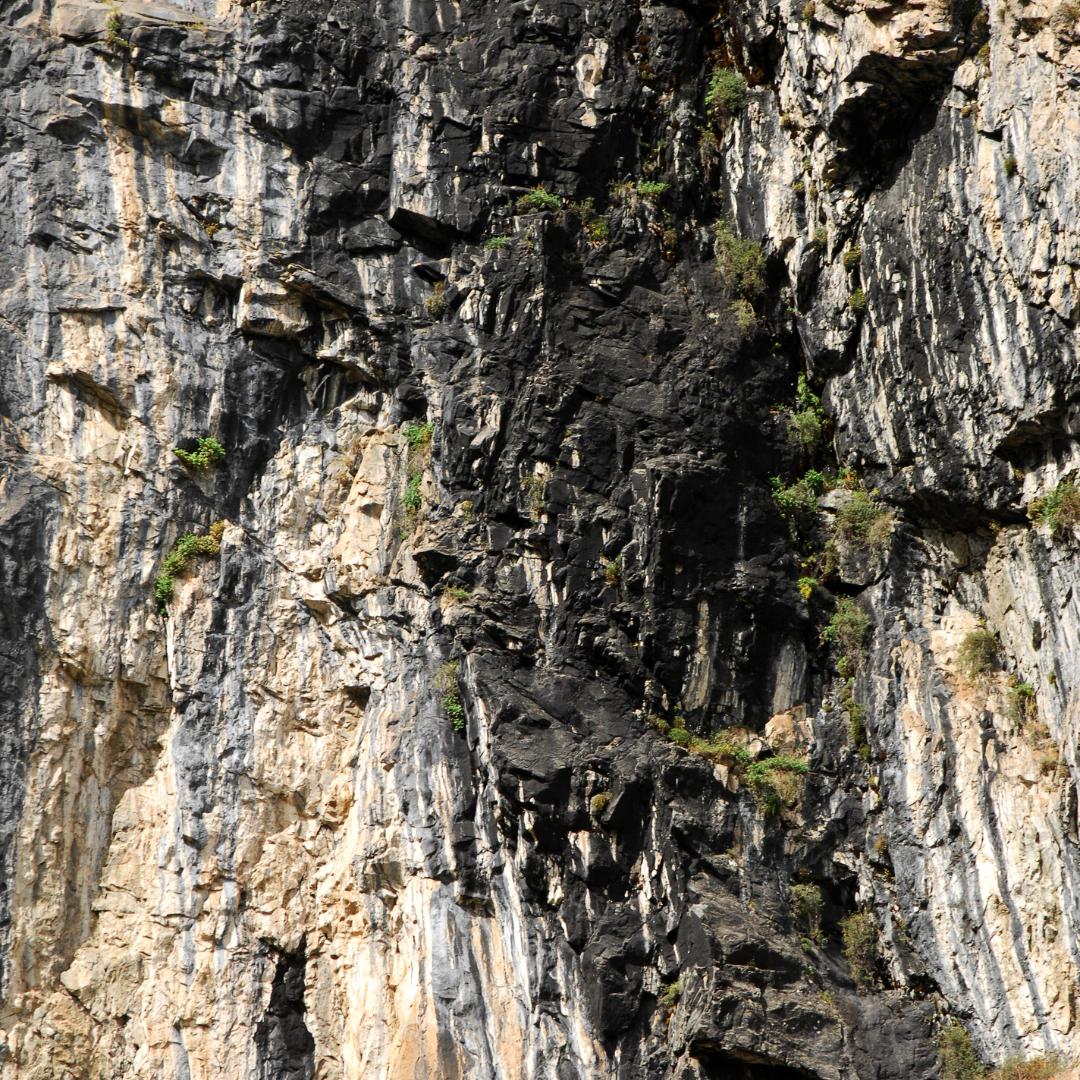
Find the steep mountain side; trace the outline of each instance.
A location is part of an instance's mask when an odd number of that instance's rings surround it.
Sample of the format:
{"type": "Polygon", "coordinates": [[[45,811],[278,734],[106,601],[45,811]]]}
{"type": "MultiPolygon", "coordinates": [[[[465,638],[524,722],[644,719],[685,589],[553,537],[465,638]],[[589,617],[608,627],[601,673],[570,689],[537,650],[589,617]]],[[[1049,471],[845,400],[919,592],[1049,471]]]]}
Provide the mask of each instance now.
{"type": "Polygon", "coordinates": [[[27,0],[7,7],[1,51],[0,578],[4,586],[0,712],[0,1069],[4,1078],[704,1077],[930,1080],[949,1073],[949,1045],[996,1063],[1011,1055],[1076,1054],[1078,697],[1076,300],[1080,35],[1073,7],[832,3],[683,7],[553,3],[92,3],[27,0]]]}

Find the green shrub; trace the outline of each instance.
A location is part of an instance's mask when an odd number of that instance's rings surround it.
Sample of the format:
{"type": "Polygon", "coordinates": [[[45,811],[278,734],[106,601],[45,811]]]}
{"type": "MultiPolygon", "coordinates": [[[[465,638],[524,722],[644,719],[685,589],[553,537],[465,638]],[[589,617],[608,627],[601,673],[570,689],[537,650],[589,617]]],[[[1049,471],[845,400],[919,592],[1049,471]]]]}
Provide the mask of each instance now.
{"type": "Polygon", "coordinates": [[[1035,524],[1047,527],[1052,537],[1056,538],[1080,525],[1080,489],[1073,480],[1068,479],[1060,482],[1051,492],[1028,505],[1028,516],[1035,524]]]}
{"type": "Polygon", "coordinates": [[[1000,648],[996,635],[987,628],[979,628],[968,633],[961,643],[958,656],[958,662],[961,673],[971,680],[998,669],[1000,648]]]}
{"type": "Polygon", "coordinates": [[[450,720],[453,731],[460,732],[464,730],[466,723],[466,715],[458,683],[460,664],[458,660],[444,662],[435,676],[435,688],[441,692],[441,704],[444,714],[450,720]]]}
{"type": "Polygon", "coordinates": [[[610,802],[613,794],[609,791],[602,791],[592,796],[589,803],[590,811],[594,816],[600,815],[610,802]]]}
{"type": "Polygon", "coordinates": [[[533,211],[557,211],[562,209],[563,205],[562,199],[557,195],[548,191],[541,186],[537,186],[527,193],[519,197],[516,202],[515,207],[518,213],[525,213],[533,211]]]}
{"type": "Polygon", "coordinates": [[[989,1074],[988,1080],[1052,1080],[1060,1073],[1071,1067],[1069,1063],[1056,1056],[1028,1060],[1018,1057],[1009,1058],[999,1067],[989,1074]]]}
{"type": "Polygon", "coordinates": [[[164,613],[174,593],[175,579],[188,570],[196,557],[210,557],[220,552],[220,544],[226,522],[218,521],[212,524],[206,535],[187,533],[178,538],[172,549],[163,562],[161,569],[154,582],[153,593],[160,612],[164,613]]]}
{"type": "Polygon", "coordinates": [[[802,17],[804,21],[809,22],[813,20],[816,12],[816,4],[815,0],[807,0],[802,9],[802,17]]]}
{"type": "Polygon", "coordinates": [[[804,576],[798,579],[797,586],[799,593],[803,600],[809,600],[818,584],[817,578],[804,576]]]}
{"type": "Polygon", "coordinates": [[[705,106],[709,113],[717,117],[731,116],[739,112],[745,105],[747,98],[747,83],[742,74],[733,67],[721,67],[712,69],[709,76],[705,97],[705,106]]]}
{"type": "Polygon", "coordinates": [[[689,731],[681,726],[671,726],[667,732],[667,738],[675,744],[685,748],[689,748],[692,738],[689,731]]]}
{"type": "Polygon", "coordinates": [[[824,226],[820,226],[815,229],[810,242],[811,246],[817,250],[822,250],[826,247],[828,238],[827,230],[824,226]]]}
{"type": "Polygon", "coordinates": [[[949,1022],[939,1033],[938,1046],[941,1063],[941,1080],[980,1080],[985,1074],[985,1069],[974,1048],[970,1036],[962,1024],[955,1020],[949,1022]]]}
{"type": "Polygon", "coordinates": [[[872,984],[875,978],[878,954],[878,928],[871,914],[862,910],[849,916],[840,923],[844,956],[853,980],[859,988],[864,988],[872,984]]]}
{"type": "Polygon", "coordinates": [[[1007,177],[1011,178],[1016,175],[1018,167],[1018,163],[1015,156],[1009,155],[1003,159],[1003,168],[1007,177]]]}
{"type": "Polygon", "coordinates": [[[434,319],[440,319],[445,313],[448,306],[448,302],[445,293],[445,282],[441,281],[435,284],[432,294],[425,302],[425,307],[428,314],[434,319]]]}
{"type": "Polygon", "coordinates": [[[743,777],[761,812],[768,816],[778,815],[785,806],[794,806],[801,796],[804,776],[810,769],[803,759],[780,755],[751,763],[745,767],[743,777]]]}
{"type": "Polygon", "coordinates": [[[1009,688],[1008,718],[1014,723],[1018,724],[1038,719],[1038,712],[1035,687],[1031,683],[1015,681],[1009,688]]]}
{"type": "Polygon", "coordinates": [[[820,888],[813,884],[797,884],[790,887],[790,908],[794,921],[805,930],[812,941],[816,942],[821,939],[821,921],[823,909],[823,898],[820,888]]]}
{"type": "Polygon", "coordinates": [[[421,487],[424,475],[417,473],[408,477],[406,486],[402,501],[410,520],[414,520],[418,515],[422,506],[421,487]]]}
{"type": "Polygon", "coordinates": [[[654,201],[667,191],[670,185],[666,182],[654,181],[637,181],[634,186],[637,194],[646,200],[654,201]]]}
{"type": "Polygon", "coordinates": [[[434,429],[434,424],[430,422],[419,423],[415,422],[410,422],[403,425],[402,432],[410,449],[422,448],[430,445],[434,429]]]}
{"type": "Polygon", "coordinates": [[[825,476],[820,471],[810,469],[799,479],[786,487],[780,477],[772,477],[771,482],[774,500],[781,515],[788,525],[791,538],[796,541],[805,540],[809,538],[818,520],[818,498],[825,488],[825,476]]]}
{"type": "Polygon", "coordinates": [[[197,439],[197,447],[195,451],[186,451],[178,447],[173,447],[173,453],[187,466],[195,470],[205,470],[225,459],[226,453],[224,446],[214,436],[202,436],[197,439]]]}
{"type": "Polygon", "coordinates": [[[788,434],[792,442],[808,455],[816,451],[823,439],[827,420],[819,396],[812,391],[805,375],[800,373],[797,384],[796,401],[796,408],[789,413],[788,434]]]}
{"type": "Polygon", "coordinates": [[[122,34],[122,20],[120,12],[113,6],[105,21],[105,43],[109,48],[118,49],[130,49],[130,40],[124,38],[122,34]]]}
{"type": "Polygon", "coordinates": [[[837,602],[836,607],[828,623],[821,632],[822,640],[835,647],[847,670],[857,668],[862,658],[866,638],[872,624],[871,618],[858,604],[854,599],[847,597],[840,597],[837,602]]]}
{"type": "Polygon", "coordinates": [[[601,563],[604,577],[606,584],[611,585],[615,585],[621,580],[622,574],[622,566],[621,557],[616,557],[612,559],[603,559],[601,563]]]}
{"type": "Polygon", "coordinates": [[[861,246],[855,245],[846,250],[842,257],[842,263],[845,270],[849,272],[855,269],[859,265],[861,258],[861,246]]]}
{"type": "Polygon", "coordinates": [[[867,305],[867,299],[865,293],[862,288],[856,288],[850,295],[848,299],[848,305],[851,310],[857,313],[864,311],[867,305]]]}
{"type": "Polygon", "coordinates": [[[509,247],[511,243],[511,237],[507,235],[496,235],[487,239],[484,244],[484,249],[488,251],[501,251],[509,247]]]}
{"type": "Polygon", "coordinates": [[[714,228],[714,251],[720,273],[725,283],[734,295],[752,301],[762,292],[764,285],[765,256],[760,244],[748,239],[737,237],[730,221],[722,220],[714,228]]]}
{"type": "Polygon", "coordinates": [[[472,595],[471,590],[465,587],[456,585],[448,587],[445,591],[447,596],[451,599],[457,602],[463,602],[469,600],[472,595]]]}
{"type": "Polygon", "coordinates": [[[682,990],[682,976],[661,988],[657,1001],[658,1006],[665,1009],[673,1009],[681,998],[682,990]]]}
{"type": "Polygon", "coordinates": [[[861,489],[852,492],[851,497],[838,508],[835,520],[835,534],[853,546],[880,552],[888,543],[894,527],[894,515],[874,494],[861,489]]]}
{"type": "Polygon", "coordinates": [[[756,330],[758,322],[757,315],[753,306],[747,299],[735,299],[731,305],[731,312],[733,320],[740,337],[744,339],[748,337],[756,330]]]}
{"type": "Polygon", "coordinates": [[[849,733],[849,740],[856,751],[864,760],[868,760],[871,753],[866,731],[865,720],[865,708],[854,699],[854,682],[853,678],[848,678],[839,694],[839,703],[848,715],[849,733]]]}

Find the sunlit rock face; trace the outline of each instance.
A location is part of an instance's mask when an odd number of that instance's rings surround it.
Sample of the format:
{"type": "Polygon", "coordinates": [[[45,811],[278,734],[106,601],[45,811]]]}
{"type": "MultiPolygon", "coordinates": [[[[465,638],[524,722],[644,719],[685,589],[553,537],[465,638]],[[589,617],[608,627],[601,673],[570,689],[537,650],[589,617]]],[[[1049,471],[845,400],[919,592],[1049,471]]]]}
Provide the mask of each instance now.
{"type": "Polygon", "coordinates": [[[1080,466],[1075,277],[1080,260],[1080,41],[1065,6],[753,2],[727,9],[596,3],[92,3],[27,0],[7,6],[0,46],[0,1073],[5,1080],[342,1080],[359,1078],[936,1080],[942,1026],[960,1019],[982,1059],[1080,1053],[1076,1016],[1080,930],[1076,793],[1080,612],[1074,527],[1026,514],[1080,466]],[[798,375],[823,397],[822,437],[792,436],[798,375]],[[795,524],[773,489],[839,467],[795,524]],[[747,79],[730,108],[706,106],[710,75],[729,67],[747,79]],[[853,600],[865,628],[845,659],[832,613],[853,600]],[[872,543],[846,523],[863,497],[878,514],[872,543]],[[226,449],[202,468],[180,459],[208,435],[226,449]]]}

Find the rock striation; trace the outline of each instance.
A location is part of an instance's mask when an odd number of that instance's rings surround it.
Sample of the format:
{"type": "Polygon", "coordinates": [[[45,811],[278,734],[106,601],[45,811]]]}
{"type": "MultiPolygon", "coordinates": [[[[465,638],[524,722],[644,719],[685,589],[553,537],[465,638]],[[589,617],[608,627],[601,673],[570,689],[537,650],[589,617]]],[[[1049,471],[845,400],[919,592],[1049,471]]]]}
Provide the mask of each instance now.
{"type": "Polygon", "coordinates": [[[854,0],[688,5],[510,0],[414,3],[14,0],[0,36],[0,902],[0,1075],[6,1080],[343,1080],[354,1077],[933,1080],[949,1073],[941,1035],[958,1020],[981,1060],[1079,1054],[1080,864],[1077,799],[1080,619],[1070,481],[1080,464],[1075,279],[1080,263],[1080,42],[1075,5],[854,0]],[[1028,511],[1051,494],[1065,501],[1058,518],[1028,511]],[[211,435],[226,454],[186,459],[211,435]]]}

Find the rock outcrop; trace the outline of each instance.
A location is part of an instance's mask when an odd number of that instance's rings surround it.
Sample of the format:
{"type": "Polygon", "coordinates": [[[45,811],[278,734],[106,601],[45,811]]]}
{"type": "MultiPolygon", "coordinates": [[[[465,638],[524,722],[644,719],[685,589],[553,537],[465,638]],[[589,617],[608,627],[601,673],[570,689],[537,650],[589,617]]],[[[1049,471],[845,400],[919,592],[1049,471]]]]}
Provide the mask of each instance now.
{"type": "Polygon", "coordinates": [[[1080,625],[1075,537],[1068,514],[1032,523],[1027,508],[1068,485],[1080,459],[1075,276],[1080,265],[1080,41],[1073,6],[745,0],[741,7],[525,3],[17,1],[6,9],[0,51],[0,585],[0,1075],[7,1080],[682,1077],[932,1080],[942,1075],[939,1033],[959,1019],[983,1060],[1078,1054],[1080,625]],[[226,455],[183,459],[211,435],[226,455]]]}

